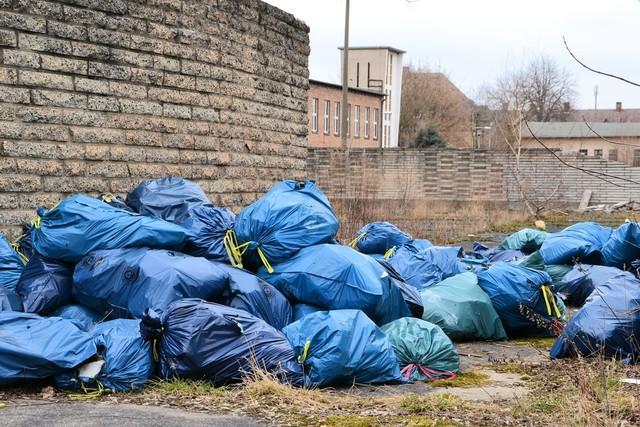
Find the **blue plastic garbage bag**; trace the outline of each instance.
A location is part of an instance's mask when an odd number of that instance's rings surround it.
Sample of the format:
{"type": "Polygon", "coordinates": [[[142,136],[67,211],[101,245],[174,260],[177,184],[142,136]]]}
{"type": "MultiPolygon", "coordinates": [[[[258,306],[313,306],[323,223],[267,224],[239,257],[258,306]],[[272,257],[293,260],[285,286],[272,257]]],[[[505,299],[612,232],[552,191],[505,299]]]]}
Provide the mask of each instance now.
{"type": "Polygon", "coordinates": [[[388,262],[403,278],[405,282],[417,288],[418,290],[426,288],[447,278],[460,273],[467,271],[465,264],[461,262],[460,257],[463,253],[462,247],[433,247],[417,252],[415,252],[405,246],[401,246],[396,249],[388,262]]]}
{"type": "Polygon", "coordinates": [[[241,211],[237,218],[234,230],[239,246],[246,245],[243,259],[252,270],[263,264],[269,268],[273,265],[287,261],[302,248],[334,241],[339,227],[339,222],[327,198],[317,187],[314,181],[301,181],[286,180],[271,188],[262,198],[241,211]]]}
{"type": "Polygon", "coordinates": [[[34,249],[39,253],[48,258],[75,263],[92,251],[103,249],[113,249],[145,246],[166,249],[181,249],[189,233],[182,227],[162,220],[133,213],[115,208],[94,198],[83,195],[77,195],[64,200],[50,211],[38,210],[39,219],[32,231],[32,241],[34,249]]]}
{"type": "Polygon", "coordinates": [[[363,253],[370,254],[384,254],[390,249],[395,246],[400,246],[412,240],[412,236],[401,230],[395,225],[385,221],[379,221],[370,223],[361,228],[356,234],[350,245],[352,247],[363,253]]]}
{"type": "Polygon", "coordinates": [[[434,246],[429,240],[423,239],[414,239],[403,245],[417,252],[430,248],[434,246]]]}
{"type": "Polygon", "coordinates": [[[147,308],[163,311],[173,302],[185,298],[202,298],[210,301],[221,297],[228,282],[228,273],[217,264],[204,258],[190,256],[177,252],[139,248],[96,251],[81,260],[76,266],[73,278],[73,295],[77,301],[101,314],[114,318],[141,318],[147,308]]]}
{"type": "Polygon", "coordinates": [[[640,224],[633,222],[628,222],[615,229],[604,245],[602,252],[605,265],[621,268],[629,267],[632,261],[640,258],[640,224]]]}
{"type": "Polygon", "coordinates": [[[0,233],[0,287],[14,291],[21,274],[24,268],[24,264],[17,252],[12,248],[4,236],[0,233]]]}
{"type": "Polygon", "coordinates": [[[562,313],[559,309],[557,297],[550,289],[551,277],[545,272],[519,266],[512,263],[498,262],[488,268],[477,272],[478,284],[488,295],[509,337],[550,334],[556,332],[559,326],[557,322],[562,318],[562,313]]]}
{"type": "Polygon", "coordinates": [[[384,333],[360,310],[333,310],[312,313],[284,328],[283,332],[291,344],[298,360],[303,366],[305,386],[309,387],[359,383],[367,384],[399,383],[404,382],[394,350],[384,333]]]}
{"type": "Polygon", "coordinates": [[[97,323],[101,321],[103,316],[88,308],[79,304],[72,304],[61,307],[52,313],[51,312],[51,317],[59,317],[73,321],[79,329],[89,332],[97,323]]]}
{"type": "Polygon", "coordinates": [[[129,193],[126,202],[138,213],[163,219],[170,222],[179,223],[187,218],[191,209],[197,206],[213,206],[202,189],[194,182],[178,177],[165,177],[157,179],[143,181],[129,193]]]}
{"type": "Polygon", "coordinates": [[[131,207],[126,204],[126,201],[119,196],[108,193],[102,193],[96,197],[105,203],[109,204],[110,206],[132,212],[135,212],[131,207]]]}
{"type": "Polygon", "coordinates": [[[303,303],[315,305],[325,310],[348,309],[361,309],[376,323],[383,324],[399,318],[411,315],[401,291],[395,282],[381,265],[370,257],[346,246],[334,244],[323,244],[304,248],[288,261],[277,265],[274,273],[269,273],[265,268],[261,268],[258,275],[281,291],[292,303],[303,303]]]}
{"type": "Polygon", "coordinates": [[[537,229],[525,228],[513,233],[504,239],[498,246],[499,249],[512,250],[518,250],[527,253],[531,253],[539,249],[545,240],[549,235],[549,233],[537,229]]]}
{"type": "Polygon", "coordinates": [[[507,262],[516,261],[525,258],[526,254],[519,250],[491,248],[478,242],[473,242],[472,247],[471,255],[478,255],[484,258],[488,262],[492,263],[493,262],[503,261],[507,262]]]}
{"type": "Polygon", "coordinates": [[[576,307],[582,306],[593,290],[621,272],[619,268],[602,266],[582,264],[577,264],[565,275],[561,281],[552,286],[552,290],[565,300],[566,304],[576,307]]]}
{"type": "Polygon", "coordinates": [[[225,208],[218,208],[205,205],[201,205],[190,209],[186,218],[179,224],[189,231],[191,235],[185,247],[185,252],[191,255],[204,257],[212,260],[224,262],[229,262],[229,257],[224,245],[224,238],[228,231],[233,230],[236,218],[233,212],[225,208]]]}
{"type": "Polygon", "coordinates": [[[32,248],[31,231],[34,225],[30,224],[22,224],[22,233],[14,242],[14,247],[16,251],[19,255],[22,262],[26,264],[28,260],[34,253],[33,246],[32,248]]]}
{"type": "Polygon", "coordinates": [[[250,272],[223,264],[218,264],[218,267],[229,275],[228,285],[219,299],[214,301],[230,307],[245,311],[263,320],[270,325],[279,330],[293,321],[292,306],[284,295],[274,287],[250,272]]]}
{"type": "Polygon", "coordinates": [[[552,358],[574,357],[578,354],[586,357],[603,355],[607,357],[619,359],[625,363],[639,363],[640,356],[640,281],[629,272],[622,272],[596,288],[586,301],[583,307],[575,314],[551,348],[550,354],[552,358]]]}
{"type": "Polygon", "coordinates": [[[546,265],[559,264],[572,264],[574,260],[586,263],[598,264],[602,264],[602,249],[605,243],[609,238],[612,232],[611,227],[605,227],[593,222],[581,222],[570,226],[559,232],[548,235],[544,241],[539,251],[546,265]]]}
{"type": "Polygon", "coordinates": [[[13,311],[22,312],[23,310],[22,301],[18,295],[13,291],[0,286],[0,311],[13,311]]]}
{"type": "Polygon", "coordinates": [[[293,321],[297,321],[310,314],[319,311],[323,311],[322,309],[313,305],[301,303],[299,304],[293,304],[293,321]]]}
{"type": "Polygon", "coordinates": [[[295,359],[291,346],[282,333],[266,323],[244,311],[196,299],[183,299],[172,304],[161,314],[151,310],[146,311],[141,324],[141,334],[146,341],[158,340],[160,374],[164,379],[176,378],[211,381],[216,386],[239,382],[243,379],[243,375],[251,375],[254,365],[276,376],[280,381],[296,385],[302,384],[302,373],[295,359]]]}
{"type": "Polygon", "coordinates": [[[400,274],[385,260],[378,260],[378,261],[395,281],[396,284],[400,290],[405,301],[413,317],[421,318],[424,312],[424,308],[421,295],[416,288],[406,283],[400,274]]]}
{"type": "Polygon", "coordinates": [[[0,312],[0,386],[26,380],[44,379],[64,372],[81,364],[96,354],[96,347],[90,334],[80,330],[73,322],[60,318],[46,318],[30,313],[6,312],[0,312]]]}
{"type": "Polygon", "coordinates": [[[42,315],[47,315],[58,308],[73,302],[72,287],[73,265],[46,258],[36,253],[29,260],[21,275],[16,288],[16,292],[21,298],[25,312],[36,313],[42,315]]]}

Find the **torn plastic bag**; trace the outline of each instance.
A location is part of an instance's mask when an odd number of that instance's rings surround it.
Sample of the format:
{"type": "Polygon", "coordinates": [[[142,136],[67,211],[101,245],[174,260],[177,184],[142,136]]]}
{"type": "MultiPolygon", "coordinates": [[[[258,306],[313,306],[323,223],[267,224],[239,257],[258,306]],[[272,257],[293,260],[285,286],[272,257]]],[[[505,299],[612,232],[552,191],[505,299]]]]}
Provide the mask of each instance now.
{"type": "Polygon", "coordinates": [[[379,221],[370,223],[361,228],[356,234],[350,245],[352,247],[366,254],[384,254],[394,246],[400,246],[412,240],[412,237],[407,233],[401,230],[395,225],[385,221],[379,221]]]}
{"type": "Polygon", "coordinates": [[[189,233],[180,226],[155,218],[145,216],[115,208],[94,198],[83,195],[77,195],[66,199],[54,208],[48,211],[38,208],[39,217],[32,231],[33,248],[42,255],[48,258],[75,263],[94,250],[127,248],[143,246],[166,249],[181,249],[189,233]]]}
{"type": "Polygon", "coordinates": [[[125,200],[119,196],[108,193],[102,193],[96,198],[106,203],[115,208],[122,209],[127,211],[134,212],[132,208],[126,204],[125,200]]]}
{"type": "Polygon", "coordinates": [[[455,378],[460,371],[459,355],[450,338],[438,326],[423,320],[414,318],[401,318],[381,327],[382,332],[386,335],[395,352],[403,375],[413,381],[420,381],[450,378],[455,378]]]}
{"type": "Polygon", "coordinates": [[[402,277],[386,260],[378,260],[378,261],[395,281],[396,284],[400,290],[405,301],[413,317],[422,318],[424,308],[423,305],[422,298],[416,288],[404,282],[402,277]]]}
{"type": "Polygon", "coordinates": [[[4,235],[0,234],[0,287],[4,288],[8,290],[15,291],[17,283],[24,268],[24,262],[6,239],[4,235]]]}
{"type": "Polygon", "coordinates": [[[288,260],[302,248],[334,241],[339,227],[339,222],[327,198],[317,187],[314,181],[300,181],[286,180],[273,187],[260,199],[241,211],[237,218],[234,230],[238,242],[244,253],[242,259],[253,270],[263,264],[270,271],[271,266],[288,260]]]}
{"type": "Polygon", "coordinates": [[[411,315],[400,289],[384,268],[377,262],[367,255],[360,253],[349,247],[335,244],[323,244],[304,248],[286,262],[277,265],[273,273],[269,273],[264,267],[259,270],[258,275],[281,291],[293,303],[313,304],[326,310],[347,309],[361,309],[375,322],[381,325],[396,319],[411,315]]]}
{"type": "Polygon", "coordinates": [[[228,273],[217,264],[204,258],[190,256],[177,252],[139,248],[96,251],[81,260],[76,266],[73,278],[73,295],[78,302],[110,318],[141,318],[147,308],[163,311],[173,302],[185,298],[202,298],[210,301],[220,298],[224,291],[229,278],[228,273]]]}
{"type": "Polygon", "coordinates": [[[173,223],[180,223],[188,217],[191,209],[198,206],[213,206],[202,189],[194,182],[178,177],[173,176],[143,181],[127,195],[127,204],[140,214],[160,218],[173,223]]]}
{"type": "Polygon", "coordinates": [[[473,242],[471,254],[473,256],[478,256],[483,258],[489,263],[501,261],[510,262],[517,261],[526,257],[525,253],[519,250],[491,248],[478,242],[473,242]]]}
{"type": "Polygon", "coordinates": [[[297,321],[301,319],[307,315],[319,311],[323,311],[321,308],[308,304],[301,303],[293,305],[293,321],[297,321]]]}
{"type": "Polygon", "coordinates": [[[342,384],[351,385],[355,383],[368,384],[401,383],[403,380],[395,353],[385,334],[360,310],[333,310],[312,313],[284,328],[283,332],[293,347],[296,357],[303,367],[305,387],[338,385],[342,384]]]}
{"type": "Polygon", "coordinates": [[[419,290],[426,288],[447,278],[467,271],[466,265],[461,262],[460,258],[464,250],[460,247],[433,247],[417,252],[415,252],[406,246],[401,246],[394,251],[388,262],[402,277],[406,283],[415,287],[419,290]]]}
{"type": "Polygon", "coordinates": [[[59,317],[73,321],[80,329],[87,332],[93,329],[94,326],[102,320],[102,316],[94,311],[84,306],[77,304],[71,304],[59,308],[52,313],[51,312],[51,317],[59,317]]]}
{"type": "Polygon", "coordinates": [[[16,288],[16,292],[21,298],[25,312],[35,313],[46,316],[58,308],[73,302],[72,290],[73,282],[73,265],[67,263],[46,258],[38,254],[34,254],[29,260],[21,275],[16,288]]]}
{"type": "Polygon", "coordinates": [[[583,305],[586,300],[595,288],[603,284],[613,277],[621,273],[620,269],[613,267],[580,264],[576,264],[561,280],[551,288],[570,306],[579,307],[583,305]]]}
{"type": "Polygon", "coordinates": [[[244,375],[251,375],[254,367],[258,367],[277,377],[282,382],[298,385],[302,384],[302,373],[295,359],[291,346],[282,333],[263,321],[243,311],[217,304],[195,299],[184,299],[171,304],[161,315],[151,309],[146,312],[141,323],[141,334],[146,341],[158,340],[160,374],[163,378],[170,379],[176,378],[211,381],[215,386],[219,386],[242,381],[244,375]]]}
{"type": "Polygon", "coordinates": [[[616,228],[604,245],[602,252],[605,265],[620,268],[628,268],[634,260],[640,258],[640,225],[634,222],[628,222],[616,228]]]}
{"type": "Polygon", "coordinates": [[[560,232],[548,235],[544,241],[539,251],[546,265],[559,264],[572,264],[577,261],[580,262],[596,264],[602,264],[602,255],[601,251],[612,232],[611,227],[605,227],[593,222],[582,222],[569,226],[560,232]]]}
{"type": "Polygon", "coordinates": [[[189,238],[184,251],[191,255],[204,257],[212,260],[229,263],[229,257],[225,248],[224,241],[225,237],[230,230],[233,230],[236,218],[234,214],[229,210],[225,208],[218,208],[205,205],[201,205],[190,209],[186,218],[179,224],[188,230],[192,237],[189,238]]]}
{"type": "Polygon", "coordinates": [[[549,234],[545,231],[529,228],[525,228],[508,236],[498,245],[497,249],[510,250],[514,250],[521,251],[525,253],[531,253],[539,249],[549,234]]]}
{"type": "Polygon", "coordinates": [[[96,347],[90,334],[80,330],[73,322],[60,318],[45,318],[32,313],[0,312],[0,384],[4,385],[27,380],[44,379],[64,372],[81,364],[96,354],[96,347]]]}
{"type": "Polygon", "coordinates": [[[478,277],[470,271],[448,278],[441,282],[421,291],[423,302],[425,308],[422,319],[439,326],[453,341],[484,340],[506,340],[507,336],[499,316],[493,306],[490,298],[478,285],[478,277]]]}
{"type": "Polygon", "coordinates": [[[551,358],[575,357],[578,353],[585,357],[601,356],[618,359],[627,364],[640,362],[640,281],[629,272],[621,272],[604,283],[597,287],[587,299],[583,307],[572,318],[552,347],[550,353],[551,358]]]}
{"type": "Polygon", "coordinates": [[[18,295],[13,291],[0,286],[0,311],[14,311],[21,312],[25,310],[23,310],[22,301],[18,295]]]}
{"type": "Polygon", "coordinates": [[[519,266],[512,263],[498,262],[488,268],[477,272],[478,284],[488,295],[509,337],[556,334],[561,327],[559,323],[563,316],[558,306],[558,300],[555,294],[550,290],[551,278],[547,273],[532,269],[519,266]]]}
{"type": "Polygon", "coordinates": [[[291,305],[284,295],[274,287],[252,273],[224,264],[217,264],[218,267],[229,275],[228,285],[219,299],[215,301],[224,305],[245,311],[263,320],[270,325],[279,330],[293,321],[293,314],[291,305]]]}

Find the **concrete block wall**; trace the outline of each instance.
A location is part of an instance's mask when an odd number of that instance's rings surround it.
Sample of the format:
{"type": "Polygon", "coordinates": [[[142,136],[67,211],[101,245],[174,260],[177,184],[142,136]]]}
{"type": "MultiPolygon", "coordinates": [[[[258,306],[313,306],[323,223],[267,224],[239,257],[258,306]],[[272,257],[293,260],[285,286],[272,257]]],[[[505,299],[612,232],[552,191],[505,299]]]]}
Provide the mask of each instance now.
{"type": "Polygon", "coordinates": [[[216,204],[237,208],[252,202],[275,182],[286,177],[303,178],[306,154],[309,27],[294,17],[260,0],[0,0],[0,230],[14,235],[22,222],[31,220],[36,205],[50,206],[71,193],[127,192],[142,179],[176,174],[197,181],[216,204]]]}

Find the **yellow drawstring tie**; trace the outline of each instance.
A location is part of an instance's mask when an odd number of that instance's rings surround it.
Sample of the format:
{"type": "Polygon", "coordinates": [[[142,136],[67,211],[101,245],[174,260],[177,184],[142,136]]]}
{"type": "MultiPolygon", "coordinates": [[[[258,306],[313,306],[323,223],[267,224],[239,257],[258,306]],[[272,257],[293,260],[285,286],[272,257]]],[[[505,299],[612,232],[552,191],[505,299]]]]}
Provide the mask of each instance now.
{"type": "Polygon", "coordinates": [[[159,355],[157,349],[157,345],[158,339],[156,338],[155,337],[152,341],[152,353],[153,359],[157,364],[159,361],[159,355]]]}
{"type": "Polygon", "coordinates": [[[107,389],[105,389],[101,382],[96,380],[97,388],[93,389],[92,388],[88,388],[81,382],[81,388],[84,394],[80,393],[72,393],[68,395],[70,400],[84,400],[93,399],[102,396],[107,389]]]}
{"type": "Polygon", "coordinates": [[[384,255],[384,259],[387,260],[389,260],[392,256],[394,253],[396,249],[396,246],[392,246],[384,255]]]}
{"type": "MultiPolygon", "coordinates": [[[[10,243],[10,245],[15,251],[18,255],[20,259],[26,266],[27,262],[28,264],[29,258],[20,251],[20,247],[18,242],[17,244],[17,241],[15,242],[10,243]]],[[[22,239],[25,235],[18,237],[18,240],[22,239]]]]}
{"type": "Polygon", "coordinates": [[[366,236],[367,232],[363,232],[349,243],[349,247],[353,248],[355,249],[357,244],[366,236]]]}
{"type": "MultiPolygon", "coordinates": [[[[243,268],[242,257],[252,242],[246,242],[242,244],[238,244],[237,238],[233,230],[227,230],[223,239],[223,243],[231,264],[238,268],[243,268]]],[[[270,274],[274,272],[273,268],[270,264],[264,253],[259,246],[257,250],[258,255],[267,270],[270,274]]]]}
{"type": "Polygon", "coordinates": [[[111,193],[107,193],[109,192],[102,194],[101,199],[103,202],[108,203],[112,202],[112,201],[117,198],[111,193]]]}
{"type": "Polygon", "coordinates": [[[307,340],[303,348],[303,350],[302,354],[298,356],[297,360],[299,364],[303,364],[304,362],[307,358],[309,349],[310,349],[310,340],[307,340]]]}
{"type": "Polygon", "coordinates": [[[41,217],[39,215],[34,219],[33,224],[36,229],[40,228],[41,221],[41,217]]]}
{"type": "Polygon", "coordinates": [[[258,254],[260,258],[267,270],[270,274],[274,273],[274,270],[267,259],[260,247],[258,247],[257,250],[258,254]]]}
{"type": "Polygon", "coordinates": [[[541,288],[545,302],[546,308],[549,316],[553,315],[551,308],[552,305],[557,318],[561,318],[562,317],[558,307],[556,303],[555,297],[549,286],[547,285],[541,287],[541,288]],[[551,300],[551,305],[550,303],[551,300]]]}

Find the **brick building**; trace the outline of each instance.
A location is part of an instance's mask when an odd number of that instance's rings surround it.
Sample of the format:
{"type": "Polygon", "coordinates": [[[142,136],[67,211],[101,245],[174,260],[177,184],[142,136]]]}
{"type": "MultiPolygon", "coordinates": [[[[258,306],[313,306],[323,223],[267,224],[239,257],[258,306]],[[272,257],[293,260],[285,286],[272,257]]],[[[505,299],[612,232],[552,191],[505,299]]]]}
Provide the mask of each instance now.
{"type": "MultiPolygon", "coordinates": [[[[308,98],[308,141],[310,147],[341,147],[341,142],[341,121],[342,86],[310,79],[310,86],[308,98]]],[[[349,147],[361,147],[376,148],[381,146],[382,134],[382,125],[381,114],[384,97],[382,93],[364,89],[349,88],[347,117],[348,125],[348,141],[349,147]]]]}

